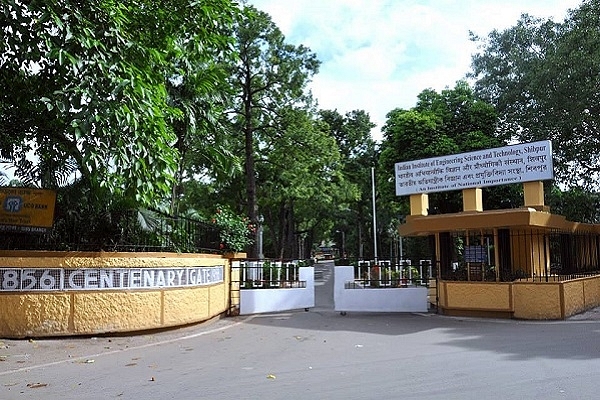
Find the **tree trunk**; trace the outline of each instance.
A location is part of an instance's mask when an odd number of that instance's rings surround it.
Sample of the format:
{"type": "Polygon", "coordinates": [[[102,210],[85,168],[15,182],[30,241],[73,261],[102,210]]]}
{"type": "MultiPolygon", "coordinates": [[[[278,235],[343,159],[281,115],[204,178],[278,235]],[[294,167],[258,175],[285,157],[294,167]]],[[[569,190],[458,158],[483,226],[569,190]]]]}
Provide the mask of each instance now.
{"type": "MultiPolygon", "coordinates": [[[[256,190],[255,164],[253,142],[254,128],[252,124],[252,107],[251,76],[249,68],[246,71],[243,91],[244,117],[245,153],[246,196],[247,197],[248,217],[252,223],[258,226],[258,212],[256,190]]],[[[258,228],[255,235],[254,244],[249,255],[252,258],[258,258],[258,228]]]]}

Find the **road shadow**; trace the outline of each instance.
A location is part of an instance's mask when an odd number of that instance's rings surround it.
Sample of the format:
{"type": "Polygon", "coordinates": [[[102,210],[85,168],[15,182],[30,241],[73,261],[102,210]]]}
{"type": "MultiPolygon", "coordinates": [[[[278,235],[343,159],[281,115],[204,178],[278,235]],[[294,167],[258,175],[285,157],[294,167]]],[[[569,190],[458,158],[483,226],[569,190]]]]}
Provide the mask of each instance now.
{"type": "MultiPolygon", "coordinates": [[[[315,297],[316,301],[315,308],[308,311],[298,310],[253,316],[244,323],[250,326],[268,327],[274,329],[322,333],[353,333],[383,336],[390,338],[400,346],[408,338],[418,344],[447,347],[466,350],[498,353],[510,360],[530,360],[538,358],[569,360],[587,360],[600,358],[600,346],[596,345],[600,329],[600,321],[581,320],[573,319],[566,321],[527,321],[448,317],[432,313],[415,314],[411,313],[368,313],[348,312],[346,316],[334,311],[333,294],[333,273],[328,281],[316,287],[315,297]]],[[[334,268],[332,263],[326,267],[334,268]]]]}

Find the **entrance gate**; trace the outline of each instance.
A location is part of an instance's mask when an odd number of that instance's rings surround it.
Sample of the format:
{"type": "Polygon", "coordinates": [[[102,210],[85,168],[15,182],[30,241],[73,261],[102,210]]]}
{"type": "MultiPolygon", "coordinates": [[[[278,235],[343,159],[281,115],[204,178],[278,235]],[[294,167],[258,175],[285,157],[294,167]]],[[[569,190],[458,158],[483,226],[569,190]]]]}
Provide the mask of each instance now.
{"type": "Polygon", "coordinates": [[[314,267],[302,267],[296,262],[287,262],[267,260],[251,261],[232,262],[232,288],[231,293],[232,303],[231,312],[242,315],[283,311],[295,309],[308,309],[315,306],[314,282],[314,267]]]}
{"type": "Polygon", "coordinates": [[[339,311],[343,315],[350,311],[359,312],[428,312],[428,285],[429,279],[418,278],[410,278],[406,275],[394,273],[389,268],[384,268],[380,264],[372,265],[368,263],[362,266],[335,266],[334,296],[335,311],[339,311]]]}
{"type": "MultiPolygon", "coordinates": [[[[430,305],[436,305],[436,287],[429,283],[435,283],[430,260],[421,260],[413,266],[409,260],[404,260],[398,265],[393,265],[388,261],[380,261],[376,263],[369,261],[360,262],[357,266],[333,266],[333,281],[330,285],[334,302],[334,309],[343,315],[350,312],[427,312],[430,305]]],[[[285,262],[270,260],[239,260],[232,263],[231,296],[231,314],[239,314],[243,315],[284,311],[296,309],[309,309],[315,307],[315,275],[313,267],[302,267],[295,261],[285,262]]],[[[320,283],[320,290],[326,290],[320,283]]]]}

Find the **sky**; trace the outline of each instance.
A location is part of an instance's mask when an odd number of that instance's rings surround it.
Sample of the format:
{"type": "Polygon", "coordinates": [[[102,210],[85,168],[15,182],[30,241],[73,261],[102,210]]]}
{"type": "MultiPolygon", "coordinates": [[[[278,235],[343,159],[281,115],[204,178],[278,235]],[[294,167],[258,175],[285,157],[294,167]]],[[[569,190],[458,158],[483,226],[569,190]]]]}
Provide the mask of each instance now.
{"type": "Polygon", "coordinates": [[[375,140],[381,141],[381,128],[385,122],[387,113],[396,108],[408,109],[416,105],[417,95],[428,88],[440,91],[447,87],[452,88],[458,80],[463,79],[470,68],[471,55],[477,51],[476,43],[469,41],[469,31],[484,38],[494,29],[502,30],[514,26],[523,13],[560,22],[566,17],[568,9],[578,8],[582,0],[248,0],[250,4],[269,15],[285,36],[288,43],[307,46],[315,53],[321,62],[319,73],[313,77],[309,87],[317,101],[320,109],[335,109],[342,114],[355,110],[365,110],[377,127],[371,132],[375,140]]]}

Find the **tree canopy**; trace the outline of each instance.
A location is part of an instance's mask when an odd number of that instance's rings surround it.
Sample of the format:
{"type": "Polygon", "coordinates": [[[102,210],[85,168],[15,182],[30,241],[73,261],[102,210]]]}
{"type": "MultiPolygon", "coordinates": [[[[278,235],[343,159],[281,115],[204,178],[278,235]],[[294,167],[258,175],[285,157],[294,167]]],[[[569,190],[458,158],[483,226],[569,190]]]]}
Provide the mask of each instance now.
{"type": "MultiPolygon", "coordinates": [[[[424,90],[418,97],[417,105],[409,110],[395,109],[388,114],[386,123],[383,129],[384,135],[379,162],[380,179],[378,184],[382,193],[383,200],[392,205],[396,202],[393,174],[395,163],[502,146],[506,144],[501,138],[496,136],[497,117],[494,108],[489,104],[478,99],[470,86],[465,81],[460,81],[451,89],[447,88],[438,93],[431,89],[424,90]]],[[[459,195],[452,192],[443,192],[430,195],[430,206],[438,212],[459,212],[462,206],[459,195]]],[[[497,195],[490,196],[486,195],[486,199],[491,202],[485,205],[492,209],[501,201],[496,199],[497,195]]],[[[409,212],[407,202],[399,205],[398,213],[405,215],[409,212]]],[[[501,190],[500,188],[487,188],[486,192],[501,190]]]]}
{"type": "Polygon", "coordinates": [[[346,181],[347,194],[345,199],[336,201],[336,207],[332,207],[328,210],[323,210],[323,224],[328,234],[335,239],[340,251],[345,252],[347,256],[362,257],[366,254],[372,252],[370,237],[372,237],[372,193],[371,168],[376,166],[378,154],[377,145],[371,136],[371,131],[375,126],[368,113],[363,110],[355,110],[342,115],[336,110],[321,110],[319,113],[321,120],[327,124],[329,134],[335,139],[340,156],[339,167],[346,181]]]}
{"type": "Polygon", "coordinates": [[[541,19],[528,15],[522,15],[515,26],[502,31],[494,30],[485,38],[473,35],[472,39],[480,45],[480,51],[473,56],[471,77],[476,80],[475,89],[477,94],[496,107],[501,122],[499,129],[504,138],[522,142],[549,139],[553,141],[554,167],[558,182],[567,187],[596,187],[600,165],[600,97],[598,89],[600,85],[600,0],[585,0],[578,8],[570,11],[562,23],[541,19]]]}
{"type": "MultiPolygon", "coordinates": [[[[79,2],[68,0],[35,1],[8,1],[1,4],[0,13],[0,157],[16,166],[15,174],[23,183],[51,187],[65,185],[69,180],[82,179],[91,187],[104,188],[110,193],[121,193],[142,205],[158,206],[170,192],[180,156],[173,145],[178,139],[173,128],[175,122],[191,115],[177,104],[168,103],[167,85],[169,81],[185,75],[182,71],[188,69],[185,60],[194,60],[190,73],[197,73],[201,63],[204,70],[209,70],[210,56],[228,50],[230,39],[223,32],[224,27],[232,24],[236,9],[229,0],[212,0],[208,2],[171,1],[167,4],[151,0],[134,3],[94,0],[79,2]]],[[[195,85],[206,93],[213,85],[209,79],[195,85]]]]}

